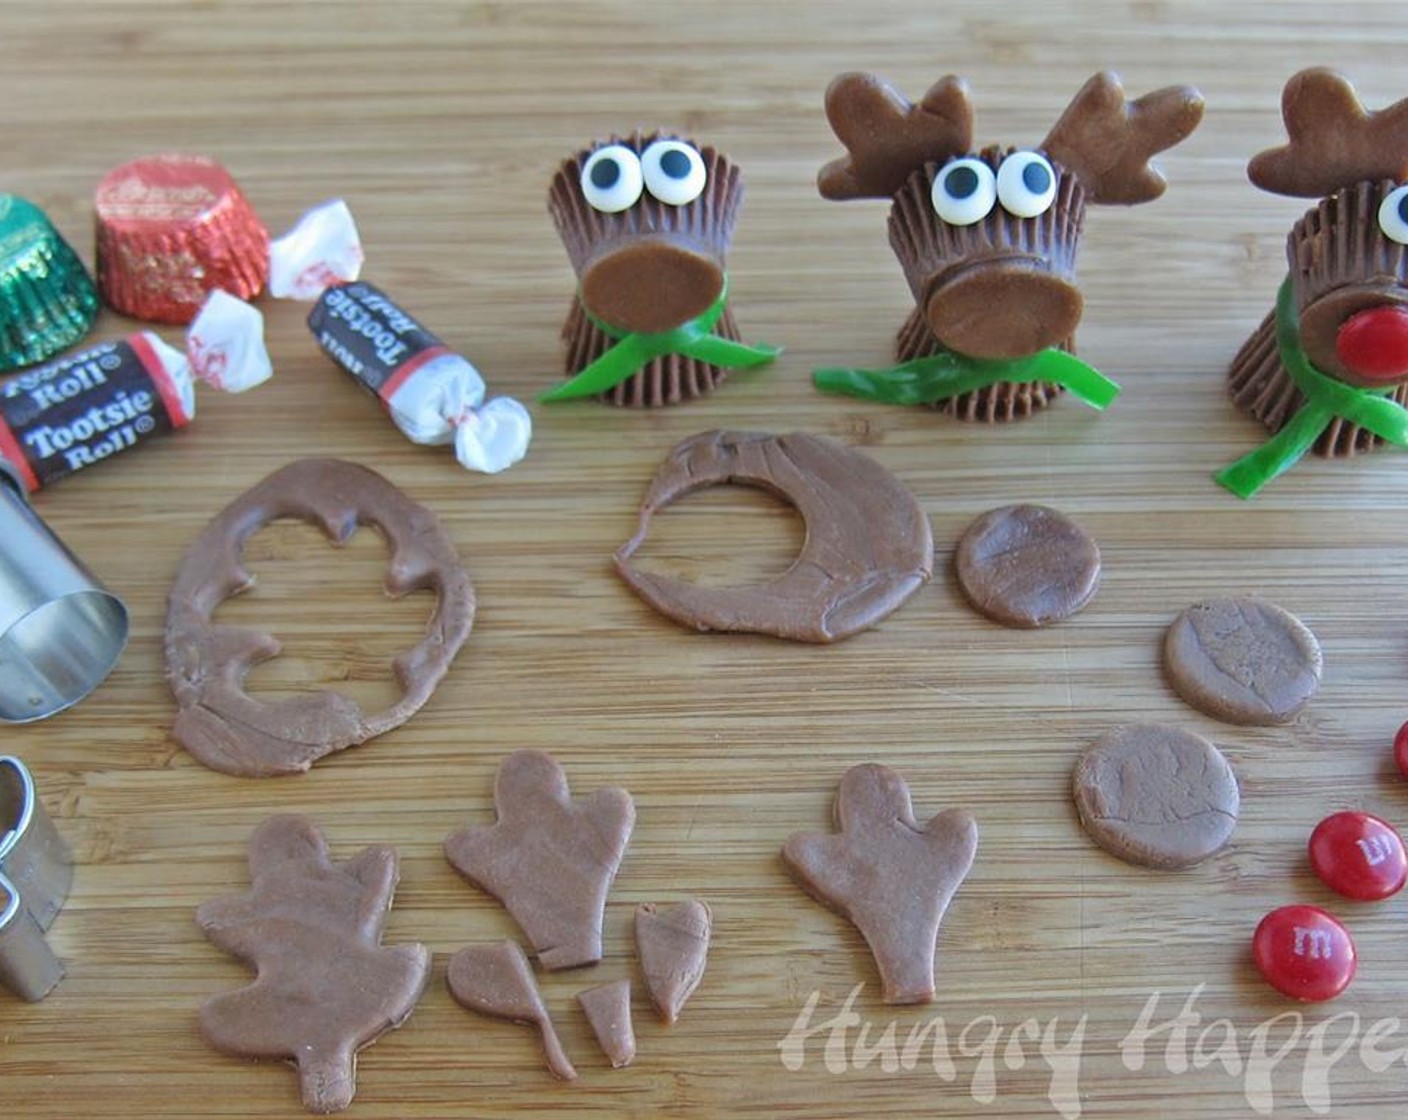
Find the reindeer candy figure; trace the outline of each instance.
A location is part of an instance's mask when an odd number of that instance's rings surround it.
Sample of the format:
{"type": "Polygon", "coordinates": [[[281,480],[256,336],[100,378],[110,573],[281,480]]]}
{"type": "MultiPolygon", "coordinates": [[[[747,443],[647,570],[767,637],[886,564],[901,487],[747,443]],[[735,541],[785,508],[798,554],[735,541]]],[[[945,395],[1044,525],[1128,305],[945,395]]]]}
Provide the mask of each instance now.
{"type": "Polygon", "coordinates": [[[1116,75],[1099,72],[1084,85],[1037,150],[972,149],[972,113],[966,83],[955,75],[941,78],[916,106],[874,75],[850,73],[836,77],[826,92],[827,119],[849,153],[824,166],[817,179],[826,199],[890,198],[889,241],[903,268],[917,305],[900,331],[895,349],[900,364],[885,370],[827,369],[815,371],[814,382],[822,390],[899,404],[926,404],[964,420],[998,421],[1027,417],[1067,388],[1096,409],[1104,409],[1120,391],[1117,385],[1073,355],[1073,336],[1084,306],[1075,278],[1075,258],[1087,203],[1136,205],[1160,197],[1167,183],[1148,160],[1187,137],[1202,119],[1203,99],[1192,87],[1170,87],[1128,103],[1116,75]]]}
{"type": "Polygon", "coordinates": [[[743,192],[738,168],[719,152],[665,133],[635,134],[591,146],[564,161],[550,186],[549,210],[578,277],[578,291],[563,329],[569,379],[540,395],[540,401],[555,401],[593,395],[617,405],[653,407],[680,403],[713,390],[730,370],[767,364],[779,353],[778,348],[743,344],[727,301],[728,289],[725,261],[743,192]]]}
{"type": "Polygon", "coordinates": [[[1311,450],[1325,457],[1348,457],[1387,442],[1408,446],[1408,237],[1408,98],[1378,113],[1366,111],[1348,80],[1325,69],[1308,69],[1293,76],[1283,91],[1282,108],[1289,143],[1253,157],[1247,171],[1254,185],[1277,194],[1320,199],[1294,226],[1286,243],[1290,268],[1273,309],[1237,354],[1229,370],[1228,391],[1237,406],[1263,422],[1274,434],[1266,444],[1214,475],[1219,484],[1247,499],[1311,450]]]}

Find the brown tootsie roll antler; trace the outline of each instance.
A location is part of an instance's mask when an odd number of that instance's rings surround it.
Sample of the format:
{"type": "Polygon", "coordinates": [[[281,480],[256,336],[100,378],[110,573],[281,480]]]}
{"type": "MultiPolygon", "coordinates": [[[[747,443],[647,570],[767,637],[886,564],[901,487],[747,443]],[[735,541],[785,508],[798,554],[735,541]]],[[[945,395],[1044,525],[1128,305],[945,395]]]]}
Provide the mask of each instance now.
{"type": "Polygon", "coordinates": [[[1156,200],[1166,189],[1166,179],[1149,162],[1152,156],[1176,145],[1190,134],[1202,119],[1205,103],[1197,90],[1189,86],[1175,86],[1157,90],[1130,103],[1116,74],[1108,71],[1095,74],[1079,91],[1041,145],[1048,157],[1076,173],[1091,203],[1132,205],[1156,200]]]}
{"type": "Polygon", "coordinates": [[[873,74],[850,72],[835,77],[826,91],[825,106],[829,124],[848,152],[825,165],[817,176],[821,196],[834,200],[892,197],[912,173],[930,161],[940,164],[971,149],[972,111],[965,80],[949,74],[933,84],[918,104],[911,104],[901,93],[873,74]]]}
{"type": "Polygon", "coordinates": [[[1282,114],[1290,143],[1260,153],[1249,163],[1248,176],[1255,185],[1269,192],[1298,197],[1321,197],[1361,181],[1408,178],[1408,97],[1380,111],[1366,111],[1351,83],[1341,75],[1325,68],[1311,68],[1297,73],[1285,85],[1282,97],[1282,114]]]}

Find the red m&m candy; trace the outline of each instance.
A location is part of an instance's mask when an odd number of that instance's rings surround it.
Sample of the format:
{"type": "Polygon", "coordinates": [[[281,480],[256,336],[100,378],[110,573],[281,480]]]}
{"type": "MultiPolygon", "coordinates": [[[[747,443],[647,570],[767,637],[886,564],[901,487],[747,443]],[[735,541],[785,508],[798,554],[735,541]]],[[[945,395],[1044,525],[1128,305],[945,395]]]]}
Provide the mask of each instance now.
{"type": "Polygon", "coordinates": [[[1395,758],[1399,769],[1404,776],[1408,778],[1408,722],[1404,722],[1395,736],[1394,745],[1395,758]]]}
{"type": "Polygon", "coordinates": [[[1354,977],[1357,965],[1356,951],[1348,930],[1330,914],[1314,906],[1294,905],[1274,910],[1259,923],[1253,938],[1253,957],[1257,968],[1272,987],[1283,994],[1302,1001],[1319,1002],[1332,999],[1342,993],[1354,977]]]}
{"type": "Polygon", "coordinates": [[[1408,853],[1398,832],[1386,821],[1366,813],[1345,811],[1328,816],[1316,827],[1309,841],[1309,856],[1312,869],[1327,886],[1346,897],[1364,901],[1384,900],[1400,891],[1408,880],[1408,853]]]}

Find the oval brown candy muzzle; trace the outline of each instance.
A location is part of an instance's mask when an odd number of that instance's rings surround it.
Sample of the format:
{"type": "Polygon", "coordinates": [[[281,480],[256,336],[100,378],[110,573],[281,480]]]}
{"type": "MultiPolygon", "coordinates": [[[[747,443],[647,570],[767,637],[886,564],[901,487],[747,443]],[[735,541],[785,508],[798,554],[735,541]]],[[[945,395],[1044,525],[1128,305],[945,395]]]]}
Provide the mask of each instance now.
{"type": "Polygon", "coordinates": [[[930,329],[945,347],[971,357],[988,360],[1020,358],[1069,341],[1084,310],[1081,292],[1071,282],[1046,270],[1045,262],[1001,259],[968,264],[939,278],[926,303],[925,312],[930,329]]]}
{"type": "Polygon", "coordinates": [[[1382,377],[1361,377],[1345,365],[1338,352],[1337,343],[1341,329],[1346,322],[1361,312],[1378,307],[1395,306],[1408,308],[1408,290],[1388,284],[1366,284],[1337,288],[1314,300],[1301,310],[1300,329],[1302,346],[1311,363],[1321,372],[1354,386],[1362,388],[1383,388],[1389,385],[1408,380],[1408,369],[1396,381],[1382,377]]]}
{"type": "Polygon", "coordinates": [[[633,333],[656,333],[673,329],[704,314],[723,293],[725,280],[722,264],[715,257],[674,241],[655,238],[637,238],[612,248],[596,257],[583,271],[580,284],[581,298],[590,315],[621,331],[633,333]]]}

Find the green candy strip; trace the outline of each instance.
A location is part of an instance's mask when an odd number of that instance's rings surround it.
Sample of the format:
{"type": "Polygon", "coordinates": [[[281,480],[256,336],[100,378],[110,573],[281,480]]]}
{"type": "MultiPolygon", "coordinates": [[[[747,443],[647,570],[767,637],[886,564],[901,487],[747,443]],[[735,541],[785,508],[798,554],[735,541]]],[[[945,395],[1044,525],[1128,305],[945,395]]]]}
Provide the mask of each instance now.
{"type": "Polygon", "coordinates": [[[1348,385],[1324,374],[1311,363],[1302,345],[1290,278],[1286,278],[1278,293],[1275,316],[1276,336],[1281,362],[1307,401],[1285,426],[1262,446],[1214,474],[1215,481],[1242,499],[1248,499],[1302,458],[1334,419],[1340,417],[1395,445],[1408,447],[1408,411],[1387,396],[1393,389],[1363,389],[1348,385]]]}
{"type": "Polygon", "coordinates": [[[1118,397],[1120,386],[1070,353],[1053,347],[1022,358],[1007,360],[979,360],[948,350],[883,369],[824,368],[814,371],[813,381],[818,390],[886,403],[909,406],[932,404],[1002,382],[1051,382],[1062,386],[1093,408],[1103,411],[1118,397]]]}
{"type": "Polygon", "coordinates": [[[674,329],[656,333],[633,333],[621,332],[588,314],[588,318],[607,335],[620,341],[570,379],[540,394],[537,399],[545,403],[595,396],[620,384],[656,358],[674,354],[691,357],[722,368],[733,369],[752,368],[768,363],[782,352],[782,348],[763,345],[753,346],[718,336],[712,332],[724,312],[728,288],[726,280],[719,297],[702,315],[674,329]]]}

